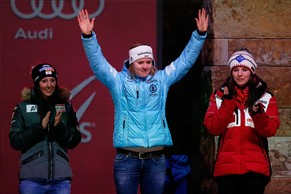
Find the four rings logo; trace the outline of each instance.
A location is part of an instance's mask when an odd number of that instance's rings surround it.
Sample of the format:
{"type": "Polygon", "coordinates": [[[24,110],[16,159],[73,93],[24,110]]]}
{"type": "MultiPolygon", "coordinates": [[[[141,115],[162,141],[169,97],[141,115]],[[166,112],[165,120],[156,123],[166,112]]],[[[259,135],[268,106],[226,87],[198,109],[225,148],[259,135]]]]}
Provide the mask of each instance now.
{"type": "MultiPolygon", "coordinates": [[[[17,6],[16,1],[18,0],[11,0],[11,7],[14,13],[19,17],[23,19],[31,19],[37,17],[47,20],[57,17],[61,18],[65,20],[69,20],[77,17],[78,14],[80,10],[84,8],[84,4],[85,4],[84,0],[71,0],[71,2],[72,13],[63,13],[64,4],[70,2],[69,0],[52,0],[48,1],[46,0],[30,0],[30,4],[32,12],[30,13],[25,13],[21,12],[17,6]],[[53,10],[49,13],[45,13],[43,12],[44,4],[45,1],[50,2],[51,10],[53,10]]],[[[99,0],[99,6],[97,10],[93,13],[89,14],[90,18],[94,18],[100,15],[102,12],[104,8],[105,0],[99,0]]],[[[23,3],[23,1],[20,2],[23,3]]]]}

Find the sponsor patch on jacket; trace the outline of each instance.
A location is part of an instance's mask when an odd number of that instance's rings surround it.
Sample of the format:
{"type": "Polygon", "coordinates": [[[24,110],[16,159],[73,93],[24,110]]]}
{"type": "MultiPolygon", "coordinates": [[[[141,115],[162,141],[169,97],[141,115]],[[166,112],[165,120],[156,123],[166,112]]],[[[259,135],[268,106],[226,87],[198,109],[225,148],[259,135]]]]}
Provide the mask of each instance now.
{"type": "Polygon", "coordinates": [[[26,105],[26,112],[29,113],[33,112],[37,112],[38,108],[37,110],[37,105],[33,105],[29,104],[31,105],[26,105]]]}
{"type": "Polygon", "coordinates": [[[55,106],[56,112],[66,112],[65,105],[63,104],[56,104],[55,106]]]}

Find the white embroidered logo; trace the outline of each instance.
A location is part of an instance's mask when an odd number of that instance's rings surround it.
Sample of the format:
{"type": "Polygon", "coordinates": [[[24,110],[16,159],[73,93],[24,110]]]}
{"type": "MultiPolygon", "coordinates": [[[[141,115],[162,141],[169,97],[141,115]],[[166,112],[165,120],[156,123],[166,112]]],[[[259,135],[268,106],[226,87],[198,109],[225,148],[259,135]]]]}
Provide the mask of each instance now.
{"type": "Polygon", "coordinates": [[[33,112],[37,112],[37,105],[26,105],[26,112],[29,113],[33,112]]]}

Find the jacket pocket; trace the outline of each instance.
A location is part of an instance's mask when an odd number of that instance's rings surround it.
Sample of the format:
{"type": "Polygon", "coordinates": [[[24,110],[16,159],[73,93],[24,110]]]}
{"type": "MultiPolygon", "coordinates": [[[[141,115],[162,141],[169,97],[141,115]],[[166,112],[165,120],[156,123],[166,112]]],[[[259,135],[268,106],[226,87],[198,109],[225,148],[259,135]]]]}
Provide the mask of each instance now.
{"type": "Polygon", "coordinates": [[[36,159],[41,157],[43,155],[43,151],[39,151],[37,152],[31,156],[27,158],[22,161],[22,165],[24,165],[31,162],[36,159]]]}
{"type": "Polygon", "coordinates": [[[58,155],[64,159],[68,162],[69,162],[69,159],[67,155],[61,151],[59,150],[57,150],[57,155],[58,155]]]}

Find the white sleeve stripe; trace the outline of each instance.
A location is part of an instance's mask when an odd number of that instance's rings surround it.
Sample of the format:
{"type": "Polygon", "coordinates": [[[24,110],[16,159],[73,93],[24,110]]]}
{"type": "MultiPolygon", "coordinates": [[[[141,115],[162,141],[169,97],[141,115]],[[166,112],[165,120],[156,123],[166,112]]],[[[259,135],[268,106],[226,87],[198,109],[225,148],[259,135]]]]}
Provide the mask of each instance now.
{"type": "Polygon", "coordinates": [[[173,61],[170,65],[166,66],[165,71],[166,69],[166,73],[168,76],[172,73],[171,72],[175,71],[176,68],[175,67],[173,63],[173,61]]]}

